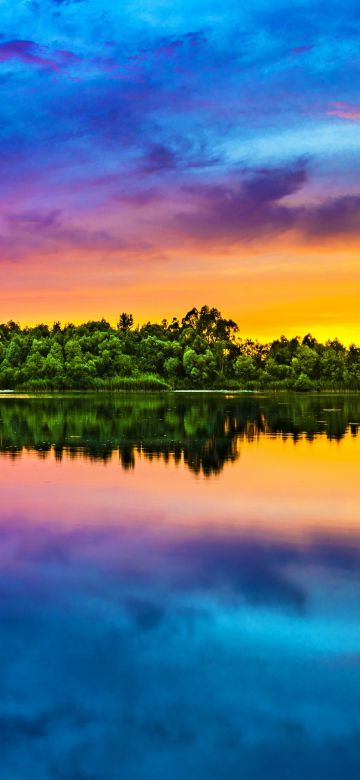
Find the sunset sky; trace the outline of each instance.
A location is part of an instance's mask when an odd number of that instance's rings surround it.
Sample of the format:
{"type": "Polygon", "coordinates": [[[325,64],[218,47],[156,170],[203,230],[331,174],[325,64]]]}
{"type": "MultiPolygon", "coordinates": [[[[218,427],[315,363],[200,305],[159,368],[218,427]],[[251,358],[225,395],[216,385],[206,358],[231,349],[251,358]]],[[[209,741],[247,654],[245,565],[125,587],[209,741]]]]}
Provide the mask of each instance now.
{"type": "Polygon", "coordinates": [[[237,0],[209,0],[0,0],[0,92],[1,189],[0,322],[11,318],[26,323],[107,318],[114,323],[122,310],[132,311],[136,321],[183,315],[191,306],[211,305],[237,320],[242,335],[264,339],[310,332],[323,339],[337,335],[347,343],[360,340],[360,96],[359,14],[357,1],[237,0]]]}

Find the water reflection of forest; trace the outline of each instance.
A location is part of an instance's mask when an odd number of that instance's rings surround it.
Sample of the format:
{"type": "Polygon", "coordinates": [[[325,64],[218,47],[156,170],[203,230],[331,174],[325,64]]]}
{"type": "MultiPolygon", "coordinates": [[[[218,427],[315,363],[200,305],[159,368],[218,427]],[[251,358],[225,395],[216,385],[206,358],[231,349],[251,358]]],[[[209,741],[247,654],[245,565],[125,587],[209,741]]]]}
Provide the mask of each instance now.
{"type": "Polygon", "coordinates": [[[106,461],[118,450],[122,468],[133,468],[139,454],[148,459],[183,460],[193,472],[208,475],[219,473],[226,462],[234,461],[239,457],[242,441],[252,442],[263,436],[279,436],[296,441],[304,437],[310,441],[319,436],[340,440],[347,434],[357,436],[360,422],[360,395],[289,395],[161,394],[135,394],[35,397],[3,397],[0,404],[0,451],[15,457],[24,451],[34,451],[44,459],[52,452],[59,461],[65,455],[71,459],[79,456],[106,461]]]}

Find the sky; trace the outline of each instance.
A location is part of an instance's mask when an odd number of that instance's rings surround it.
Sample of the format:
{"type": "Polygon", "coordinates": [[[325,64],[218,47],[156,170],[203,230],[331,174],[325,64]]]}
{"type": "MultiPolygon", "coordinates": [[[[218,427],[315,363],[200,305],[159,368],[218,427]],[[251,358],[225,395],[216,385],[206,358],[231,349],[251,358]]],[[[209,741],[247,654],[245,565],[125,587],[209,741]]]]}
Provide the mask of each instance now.
{"type": "Polygon", "coordinates": [[[193,306],[212,305],[238,322],[241,335],[264,339],[310,332],[320,338],[339,336],[347,343],[360,340],[360,184],[359,14],[356,1],[250,0],[246,3],[214,0],[122,0],[0,0],[0,320],[14,319],[24,324],[55,320],[76,322],[104,317],[115,323],[120,311],[132,311],[136,322],[182,315],[193,306]]]}

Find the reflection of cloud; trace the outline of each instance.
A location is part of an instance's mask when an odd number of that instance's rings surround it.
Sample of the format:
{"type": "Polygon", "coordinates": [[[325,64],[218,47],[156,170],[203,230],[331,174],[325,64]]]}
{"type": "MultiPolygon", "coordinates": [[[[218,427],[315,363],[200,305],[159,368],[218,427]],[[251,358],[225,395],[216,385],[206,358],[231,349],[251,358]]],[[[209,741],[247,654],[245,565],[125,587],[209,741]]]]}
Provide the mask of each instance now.
{"type": "Polygon", "coordinates": [[[164,617],[164,607],[150,601],[144,598],[143,599],[131,597],[126,602],[126,608],[134,621],[139,630],[148,631],[158,627],[164,617]]]}
{"type": "Polygon", "coordinates": [[[48,717],[23,717],[19,715],[2,715],[0,718],[0,738],[18,747],[19,740],[40,739],[48,735],[49,727],[49,722],[48,717]]]}
{"type": "MultiPolygon", "coordinates": [[[[26,777],[31,766],[32,775],[45,780],[94,777],[115,780],[121,775],[146,780],[156,776],[183,780],[185,768],[190,777],[262,780],[270,765],[280,780],[326,777],[358,776],[358,677],[349,682],[347,663],[339,663],[335,669],[327,663],[329,635],[324,630],[324,618],[308,612],[312,600],[306,596],[307,611],[302,610],[303,598],[295,583],[295,572],[302,572],[310,596],[314,580],[305,575],[316,560],[322,567],[322,592],[327,584],[325,610],[333,600],[333,555],[328,541],[318,537],[303,545],[231,536],[173,539],[129,528],[89,527],[66,533],[42,526],[32,526],[15,518],[2,528],[1,546],[5,569],[1,577],[1,673],[0,734],[2,745],[2,777],[6,780],[26,777]],[[234,607],[223,600],[225,590],[243,595],[249,606],[234,607]],[[280,605],[290,613],[284,630],[284,616],[277,613],[280,605]],[[289,654],[285,646],[294,633],[289,654]]],[[[340,539],[343,550],[341,566],[345,566],[347,546],[353,581],[353,549],[340,539]]]]}
{"type": "Polygon", "coordinates": [[[303,611],[307,599],[302,588],[296,584],[286,572],[288,566],[298,555],[297,550],[287,546],[275,545],[229,536],[225,537],[191,539],[177,545],[174,550],[176,561],[183,561],[183,574],[185,583],[188,579],[190,587],[208,589],[213,592],[234,597],[241,597],[252,604],[275,606],[303,611]]]}
{"type": "Polygon", "coordinates": [[[241,602],[257,607],[302,613],[308,609],[308,593],[301,574],[306,570],[320,570],[329,575],[354,576],[360,569],[360,539],[337,536],[315,535],[303,542],[253,538],[250,534],[230,533],[183,536],[173,539],[164,532],[160,540],[150,531],[144,537],[141,530],[122,525],[117,528],[106,526],[59,532],[45,526],[29,527],[19,518],[13,518],[10,524],[2,526],[0,535],[2,554],[0,562],[1,588],[5,599],[8,575],[22,583],[29,582],[37,590],[39,581],[46,575],[49,595],[58,593],[59,580],[73,572],[85,586],[88,582],[89,568],[101,573],[105,584],[113,583],[114,597],[139,628],[157,628],[173,608],[177,609],[169,595],[185,597],[190,593],[197,598],[206,592],[217,601],[238,607],[241,602]]]}

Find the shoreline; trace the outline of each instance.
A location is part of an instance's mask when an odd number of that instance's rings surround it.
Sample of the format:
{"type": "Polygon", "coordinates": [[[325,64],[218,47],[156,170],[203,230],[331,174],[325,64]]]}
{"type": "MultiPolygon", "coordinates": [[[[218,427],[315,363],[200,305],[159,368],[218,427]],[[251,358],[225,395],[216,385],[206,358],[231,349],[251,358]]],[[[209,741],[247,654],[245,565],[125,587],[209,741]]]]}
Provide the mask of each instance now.
{"type": "Polygon", "coordinates": [[[20,389],[14,389],[0,390],[0,398],[22,398],[45,397],[62,397],[86,395],[127,395],[144,394],[149,395],[153,394],[157,395],[176,394],[192,395],[211,394],[264,396],[272,395],[277,396],[299,396],[344,395],[360,395],[360,390],[346,389],[324,389],[318,390],[314,389],[301,391],[289,389],[254,389],[254,390],[234,388],[184,388],[178,389],[174,388],[152,389],[137,388],[125,389],[110,388],[92,389],[86,388],[84,389],[63,389],[59,390],[51,389],[46,390],[20,389]]]}

